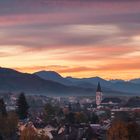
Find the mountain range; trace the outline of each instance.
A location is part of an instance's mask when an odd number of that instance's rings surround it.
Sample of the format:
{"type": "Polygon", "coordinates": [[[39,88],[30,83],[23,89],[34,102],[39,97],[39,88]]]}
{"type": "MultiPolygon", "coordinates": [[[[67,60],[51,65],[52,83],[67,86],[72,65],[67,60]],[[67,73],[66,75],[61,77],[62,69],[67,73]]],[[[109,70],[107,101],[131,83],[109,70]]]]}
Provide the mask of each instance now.
{"type": "Polygon", "coordinates": [[[53,71],[40,71],[33,74],[40,76],[39,77],[45,80],[49,80],[53,81],[69,86],[75,86],[85,88],[96,88],[97,83],[100,82],[104,91],[111,91],[118,92],[122,92],[127,94],[138,95],[140,94],[140,78],[138,79],[133,79],[128,81],[120,80],[122,79],[110,80],[106,80],[99,77],[82,78],[78,78],[68,77],[65,78],[63,77],[59,74],[53,71]]]}
{"type": "Polygon", "coordinates": [[[139,95],[140,93],[140,79],[134,79],[129,81],[117,80],[110,80],[110,81],[100,78],[101,77],[81,78],[63,77],[59,74],[53,71],[40,71],[32,74],[19,72],[13,69],[5,68],[1,68],[0,66],[0,92],[16,92],[16,93],[20,92],[24,92],[28,94],[44,94],[48,96],[94,96],[96,91],[97,83],[100,82],[102,87],[103,93],[106,95],[139,95]]]}

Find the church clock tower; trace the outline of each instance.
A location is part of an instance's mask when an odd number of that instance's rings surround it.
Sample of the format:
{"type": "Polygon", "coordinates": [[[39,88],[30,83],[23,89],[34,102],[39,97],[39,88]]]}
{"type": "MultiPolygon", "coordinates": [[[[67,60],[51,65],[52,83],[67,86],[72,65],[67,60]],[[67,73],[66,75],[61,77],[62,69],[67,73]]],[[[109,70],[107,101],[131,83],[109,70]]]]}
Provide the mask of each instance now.
{"type": "Polygon", "coordinates": [[[102,96],[103,96],[100,84],[100,82],[98,82],[98,84],[96,92],[96,103],[97,107],[99,107],[102,101],[102,96]]]}

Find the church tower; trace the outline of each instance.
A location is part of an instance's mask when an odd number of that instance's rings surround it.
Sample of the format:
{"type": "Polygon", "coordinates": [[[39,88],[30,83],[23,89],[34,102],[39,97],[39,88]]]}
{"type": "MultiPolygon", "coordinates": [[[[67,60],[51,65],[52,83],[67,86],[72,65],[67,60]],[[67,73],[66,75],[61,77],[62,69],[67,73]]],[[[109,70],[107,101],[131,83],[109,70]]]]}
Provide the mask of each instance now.
{"type": "Polygon", "coordinates": [[[102,95],[101,85],[100,87],[100,82],[98,82],[98,84],[96,92],[96,103],[97,107],[99,107],[101,103],[103,94],[102,95]]]}

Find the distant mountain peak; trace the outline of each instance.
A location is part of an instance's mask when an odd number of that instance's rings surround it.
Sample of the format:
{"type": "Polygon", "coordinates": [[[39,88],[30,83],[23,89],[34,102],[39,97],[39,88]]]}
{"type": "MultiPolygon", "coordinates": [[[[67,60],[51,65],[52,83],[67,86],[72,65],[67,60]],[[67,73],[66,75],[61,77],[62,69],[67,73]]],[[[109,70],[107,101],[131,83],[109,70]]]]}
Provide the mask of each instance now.
{"type": "Polygon", "coordinates": [[[136,78],[129,81],[129,82],[137,84],[140,84],[140,78],[136,78]]]}
{"type": "Polygon", "coordinates": [[[33,73],[37,75],[40,76],[42,75],[43,76],[47,76],[51,78],[51,76],[54,77],[58,77],[56,78],[60,77],[58,78],[62,77],[60,74],[54,71],[49,71],[44,70],[40,71],[33,73]]]}
{"type": "Polygon", "coordinates": [[[102,86],[103,92],[106,93],[114,94],[114,92],[121,94],[124,93],[128,95],[132,93],[136,95],[139,95],[140,87],[140,79],[134,79],[129,81],[117,80],[112,81],[103,79],[97,76],[96,77],[84,78],[79,78],[67,77],[65,78],[61,76],[61,75],[54,71],[46,71],[44,70],[31,74],[19,72],[13,69],[0,67],[0,91],[17,91],[15,92],[24,91],[30,93],[71,93],[75,94],[85,93],[89,93],[94,94],[95,89],[96,91],[96,86],[98,82],[100,82],[102,86]]]}
{"type": "Polygon", "coordinates": [[[110,82],[115,83],[122,82],[126,82],[126,81],[119,79],[113,79],[109,80],[110,82]]]}
{"type": "Polygon", "coordinates": [[[34,73],[36,75],[45,80],[49,80],[61,83],[61,84],[68,85],[71,83],[70,81],[64,78],[58,73],[54,71],[43,71],[45,70],[34,73]]]}
{"type": "Polygon", "coordinates": [[[0,74],[14,74],[12,75],[16,74],[20,74],[22,73],[10,68],[0,67],[0,74]]]}

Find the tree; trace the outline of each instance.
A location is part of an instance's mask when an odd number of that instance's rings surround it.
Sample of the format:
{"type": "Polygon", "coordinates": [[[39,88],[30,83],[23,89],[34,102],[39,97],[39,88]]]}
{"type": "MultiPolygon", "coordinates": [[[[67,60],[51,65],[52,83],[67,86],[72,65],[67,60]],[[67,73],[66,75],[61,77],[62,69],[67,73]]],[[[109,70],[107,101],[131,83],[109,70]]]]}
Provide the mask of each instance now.
{"type": "Polygon", "coordinates": [[[98,123],[99,123],[99,119],[97,115],[94,113],[92,113],[91,119],[91,123],[95,124],[98,123]]]}
{"type": "Polygon", "coordinates": [[[128,133],[127,124],[125,122],[121,121],[116,121],[114,122],[113,123],[111,127],[110,127],[107,133],[107,140],[128,140],[128,133]]]}
{"type": "Polygon", "coordinates": [[[119,121],[115,121],[109,129],[107,135],[107,139],[110,140],[140,140],[140,125],[139,125],[135,122],[129,122],[128,124],[128,122],[117,120],[119,121]]]}
{"type": "Polygon", "coordinates": [[[29,106],[26,100],[24,93],[21,93],[17,101],[17,113],[19,117],[19,119],[26,119],[28,115],[28,112],[29,106]]]}
{"type": "Polygon", "coordinates": [[[75,115],[75,119],[77,123],[84,123],[88,122],[88,117],[86,116],[87,115],[82,112],[77,112],[75,115]]]}
{"type": "Polygon", "coordinates": [[[33,127],[29,126],[28,126],[21,132],[20,139],[21,140],[37,140],[37,133],[33,127]]]}
{"type": "Polygon", "coordinates": [[[7,117],[0,116],[0,133],[3,138],[4,139],[9,140],[13,139],[11,138],[16,136],[17,127],[18,123],[18,119],[17,115],[13,112],[11,112],[7,114],[7,117]]]}
{"type": "Polygon", "coordinates": [[[65,118],[67,123],[72,124],[76,123],[75,122],[75,113],[71,112],[68,114],[66,114],[65,118]]]}
{"type": "Polygon", "coordinates": [[[54,108],[51,104],[47,103],[45,106],[45,120],[46,122],[50,122],[55,116],[56,112],[55,107],[54,108]]]}
{"type": "Polygon", "coordinates": [[[128,127],[128,132],[129,140],[140,140],[140,125],[138,125],[138,124],[134,122],[130,122],[129,124],[128,122],[127,129],[128,127]]]}
{"type": "Polygon", "coordinates": [[[6,106],[3,99],[0,99],[0,112],[2,116],[7,116],[6,106]]]}
{"type": "Polygon", "coordinates": [[[47,123],[48,123],[55,127],[59,124],[58,123],[62,122],[60,121],[64,118],[63,115],[64,117],[63,111],[60,107],[55,105],[56,106],[54,106],[49,103],[47,103],[44,108],[44,122],[47,123]]]}
{"type": "Polygon", "coordinates": [[[21,133],[20,138],[20,140],[50,140],[49,137],[44,134],[40,134],[38,135],[37,131],[32,127],[31,126],[27,126],[21,133]]]}

